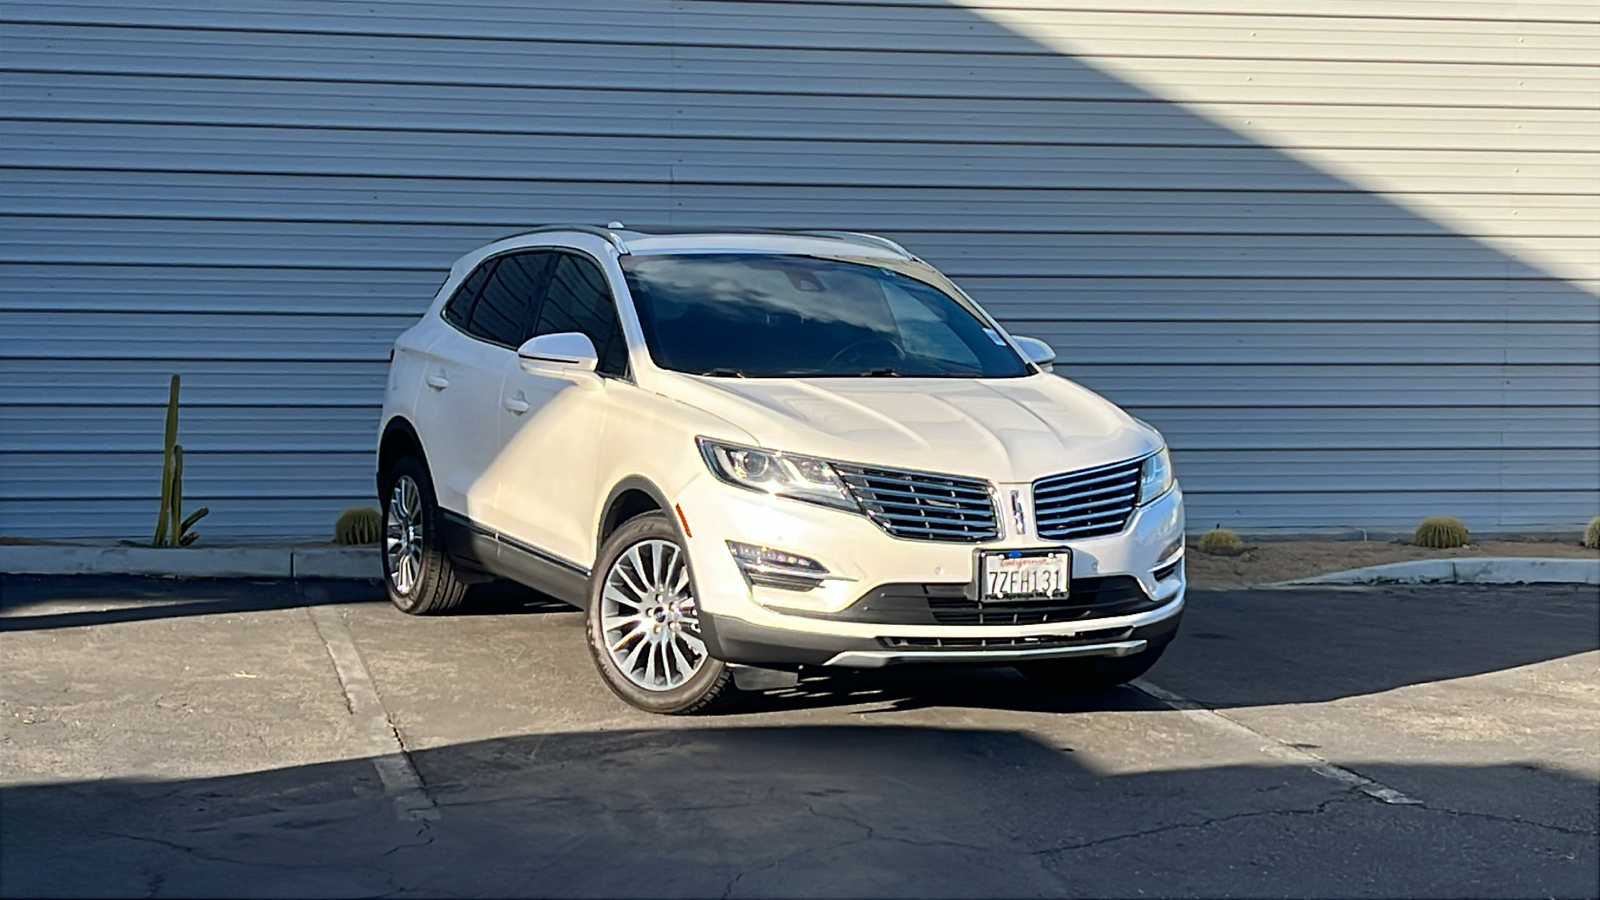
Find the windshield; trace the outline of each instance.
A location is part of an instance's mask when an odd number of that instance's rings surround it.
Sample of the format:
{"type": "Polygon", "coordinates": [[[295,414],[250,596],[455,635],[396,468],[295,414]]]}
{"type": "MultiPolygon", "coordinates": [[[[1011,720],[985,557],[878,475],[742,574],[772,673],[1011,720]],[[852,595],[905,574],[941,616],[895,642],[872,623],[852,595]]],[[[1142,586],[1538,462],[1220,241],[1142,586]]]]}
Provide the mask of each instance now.
{"type": "Polygon", "coordinates": [[[961,302],[931,284],[876,264],[795,255],[718,253],[621,257],[621,261],[653,362],[664,369],[694,374],[727,377],[1020,377],[1030,374],[1028,367],[995,331],[961,302]]]}

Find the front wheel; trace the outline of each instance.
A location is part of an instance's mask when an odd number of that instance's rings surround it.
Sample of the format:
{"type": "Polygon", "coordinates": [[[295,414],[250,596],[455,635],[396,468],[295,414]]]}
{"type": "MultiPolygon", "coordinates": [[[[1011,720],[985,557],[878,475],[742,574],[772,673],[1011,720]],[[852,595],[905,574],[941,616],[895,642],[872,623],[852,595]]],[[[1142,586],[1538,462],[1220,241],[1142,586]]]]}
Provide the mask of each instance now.
{"type": "Polygon", "coordinates": [[[606,540],[590,578],[587,617],[589,647],[598,671],[609,688],[627,703],[645,711],[668,714],[686,714],[706,711],[733,694],[732,675],[726,664],[709,656],[699,628],[699,610],[686,554],[670,521],[661,513],[650,513],[628,520],[606,540]]]}

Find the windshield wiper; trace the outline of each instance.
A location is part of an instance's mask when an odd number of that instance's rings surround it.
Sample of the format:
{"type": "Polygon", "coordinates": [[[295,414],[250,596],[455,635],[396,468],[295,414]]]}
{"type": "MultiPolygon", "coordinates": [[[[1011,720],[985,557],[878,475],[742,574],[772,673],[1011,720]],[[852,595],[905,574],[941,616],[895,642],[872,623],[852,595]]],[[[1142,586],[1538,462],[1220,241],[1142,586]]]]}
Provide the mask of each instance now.
{"type": "Polygon", "coordinates": [[[741,370],[729,367],[715,367],[700,373],[702,376],[713,377],[725,377],[744,378],[745,376],[741,370]]]}
{"type": "Polygon", "coordinates": [[[870,369],[860,374],[864,377],[898,377],[902,374],[897,370],[891,367],[882,367],[878,368],[870,369]]]}

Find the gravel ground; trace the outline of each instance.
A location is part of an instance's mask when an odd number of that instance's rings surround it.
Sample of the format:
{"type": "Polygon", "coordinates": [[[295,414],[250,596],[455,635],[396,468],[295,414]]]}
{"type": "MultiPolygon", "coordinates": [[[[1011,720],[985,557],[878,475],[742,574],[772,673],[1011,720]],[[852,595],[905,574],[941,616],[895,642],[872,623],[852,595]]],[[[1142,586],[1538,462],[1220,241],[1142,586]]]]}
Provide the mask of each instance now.
{"type": "Polygon", "coordinates": [[[1191,585],[1198,588],[1219,588],[1269,584],[1350,569],[1414,560],[1472,557],[1534,557],[1588,559],[1600,558],[1600,550],[1588,549],[1576,541],[1485,541],[1450,550],[1431,549],[1399,542],[1324,541],[1285,541],[1248,544],[1246,552],[1234,557],[1212,556],[1201,552],[1191,544],[1187,560],[1187,572],[1191,585]]]}

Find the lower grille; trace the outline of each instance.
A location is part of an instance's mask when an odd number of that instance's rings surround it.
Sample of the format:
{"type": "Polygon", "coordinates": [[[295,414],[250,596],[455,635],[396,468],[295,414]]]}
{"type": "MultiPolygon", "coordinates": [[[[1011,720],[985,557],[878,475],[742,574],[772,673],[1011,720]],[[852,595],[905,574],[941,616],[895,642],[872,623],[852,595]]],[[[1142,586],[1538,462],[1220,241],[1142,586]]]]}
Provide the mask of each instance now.
{"type": "Polygon", "coordinates": [[[957,650],[985,649],[1004,650],[1039,649],[1079,646],[1120,640],[1132,634],[1132,628],[1117,628],[1086,632],[1071,636],[1039,636],[992,638],[942,637],[885,637],[879,639],[880,645],[888,649],[957,650]]]}
{"type": "Polygon", "coordinates": [[[977,479],[840,463],[833,463],[834,467],[870,519],[891,536],[915,540],[975,543],[998,537],[998,523],[988,481],[977,479]]]}
{"type": "Polygon", "coordinates": [[[837,612],[787,611],[796,616],[887,625],[981,625],[986,626],[1031,625],[1072,621],[1142,612],[1159,606],[1145,594],[1137,579],[1131,576],[1107,576],[1072,579],[1070,597],[1063,599],[1050,598],[998,603],[969,600],[967,583],[893,583],[881,585],[866,592],[850,606],[837,612]]]}

